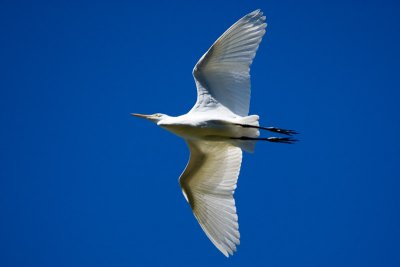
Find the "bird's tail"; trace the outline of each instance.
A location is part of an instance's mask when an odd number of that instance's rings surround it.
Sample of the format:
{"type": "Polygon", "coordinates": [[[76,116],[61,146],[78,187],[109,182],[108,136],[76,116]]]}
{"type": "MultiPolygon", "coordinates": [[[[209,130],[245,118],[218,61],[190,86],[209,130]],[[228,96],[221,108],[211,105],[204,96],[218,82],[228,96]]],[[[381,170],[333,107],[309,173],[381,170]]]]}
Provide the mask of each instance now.
{"type": "Polygon", "coordinates": [[[254,140],[232,139],[232,141],[234,145],[239,147],[245,151],[251,153],[253,153],[255,148],[256,141],[255,139],[258,138],[260,134],[258,127],[259,127],[259,116],[257,115],[252,115],[244,117],[237,123],[238,126],[242,125],[246,125],[253,126],[255,127],[241,127],[237,129],[241,132],[237,135],[239,136],[243,136],[253,138],[255,138],[254,140]]]}
{"type": "Polygon", "coordinates": [[[236,131],[239,137],[231,137],[233,145],[237,146],[250,153],[254,152],[256,141],[265,141],[278,143],[292,144],[299,140],[292,138],[293,135],[298,134],[296,131],[273,127],[263,127],[259,126],[259,118],[256,114],[242,118],[238,123],[234,124],[241,127],[236,131]],[[260,133],[259,130],[265,130],[276,133],[282,134],[288,137],[277,137],[259,138],[260,133]]]}

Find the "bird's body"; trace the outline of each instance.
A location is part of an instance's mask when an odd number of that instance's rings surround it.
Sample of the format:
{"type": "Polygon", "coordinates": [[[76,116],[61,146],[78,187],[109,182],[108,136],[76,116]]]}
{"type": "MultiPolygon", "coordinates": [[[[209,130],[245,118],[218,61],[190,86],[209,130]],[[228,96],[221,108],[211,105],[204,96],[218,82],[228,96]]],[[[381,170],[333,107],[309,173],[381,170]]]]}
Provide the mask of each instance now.
{"type": "MultiPolygon", "coordinates": [[[[258,137],[259,133],[258,129],[252,129],[244,128],[239,124],[243,122],[243,117],[229,118],[224,118],[217,116],[211,117],[201,116],[204,114],[186,114],[178,117],[171,117],[169,116],[157,123],[157,125],[187,140],[223,141],[233,142],[234,138],[238,138],[245,136],[258,137]]],[[[253,120],[254,121],[258,121],[258,116],[254,115],[253,116],[245,117],[253,120]]]]}
{"type": "Polygon", "coordinates": [[[190,152],[190,159],[179,180],[184,196],[189,203],[198,222],[212,243],[226,256],[232,255],[239,243],[240,236],[238,228],[238,219],[233,195],[236,185],[242,160],[242,149],[249,152],[254,150],[255,143],[259,140],[284,143],[291,143],[296,141],[289,137],[279,137],[259,138],[260,129],[288,135],[296,134],[294,131],[270,127],[259,127],[259,115],[248,115],[250,103],[250,67],[266,28],[265,18],[260,10],[256,10],[243,17],[227,30],[200,59],[193,69],[197,90],[197,101],[191,110],[186,114],[176,117],[158,113],[151,115],[131,114],[151,120],[161,127],[183,138],[189,146],[190,152]]]}

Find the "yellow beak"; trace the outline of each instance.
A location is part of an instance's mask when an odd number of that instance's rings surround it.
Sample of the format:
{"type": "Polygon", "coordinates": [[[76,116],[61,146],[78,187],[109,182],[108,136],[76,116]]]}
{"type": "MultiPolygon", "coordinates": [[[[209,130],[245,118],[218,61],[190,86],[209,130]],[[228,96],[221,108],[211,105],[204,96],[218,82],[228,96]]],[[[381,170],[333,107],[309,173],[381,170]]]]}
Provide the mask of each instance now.
{"type": "Polygon", "coordinates": [[[146,118],[146,119],[150,116],[148,115],[142,114],[132,113],[130,114],[133,116],[134,116],[142,118],[146,118]]]}

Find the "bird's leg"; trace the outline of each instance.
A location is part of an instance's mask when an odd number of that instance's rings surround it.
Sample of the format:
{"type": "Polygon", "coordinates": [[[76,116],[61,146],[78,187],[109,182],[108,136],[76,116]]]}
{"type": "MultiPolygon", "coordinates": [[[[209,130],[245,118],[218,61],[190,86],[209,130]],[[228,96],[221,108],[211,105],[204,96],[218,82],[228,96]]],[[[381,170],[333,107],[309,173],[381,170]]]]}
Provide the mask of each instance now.
{"type": "Polygon", "coordinates": [[[240,137],[231,137],[231,139],[247,140],[254,141],[265,141],[277,143],[278,143],[292,144],[299,140],[294,139],[290,137],[273,137],[263,138],[259,138],[247,137],[244,136],[240,137]]]}
{"type": "Polygon", "coordinates": [[[295,134],[299,134],[296,131],[273,127],[264,127],[252,125],[242,124],[235,124],[245,128],[254,128],[263,130],[267,130],[273,132],[283,134],[290,136],[295,134]]]}
{"type": "Polygon", "coordinates": [[[294,139],[290,137],[270,137],[266,138],[262,138],[262,139],[266,139],[266,141],[278,143],[281,143],[292,144],[298,141],[299,140],[294,139]]]}

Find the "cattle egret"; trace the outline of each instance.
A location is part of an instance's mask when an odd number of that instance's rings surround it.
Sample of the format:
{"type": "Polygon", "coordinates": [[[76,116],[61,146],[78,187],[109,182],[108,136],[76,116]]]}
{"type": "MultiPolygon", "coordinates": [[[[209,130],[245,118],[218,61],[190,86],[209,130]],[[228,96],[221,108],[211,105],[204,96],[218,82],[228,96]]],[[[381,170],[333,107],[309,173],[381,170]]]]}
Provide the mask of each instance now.
{"type": "Polygon", "coordinates": [[[191,110],[186,114],[174,117],[159,113],[150,115],[136,114],[131,115],[150,120],[159,126],[183,138],[189,147],[190,151],[190,159],[179,179],[183,194],[193,211],[195,217],[207,236],[216,247],[227,257],[236,251],[236,247],[239,243],[238,218],[233,196],[242,162],[242,150],[253,152],[256,141],[260,140],[281,143],[292,143],[297,141],[290,137],[295,131],[282,129],[274,127],[259,127],[259,115],[248,115],[250,100],[250,67],[266,28],[265,18],[259,9],[248,14],[239,20],[222,35],[200,59],[193,69],[193,74],[197,89],[197,101],[191,110]],[[266,130],[287,135],[287,137],[277,137],[259,138],[259,130],[266,130]]]}

